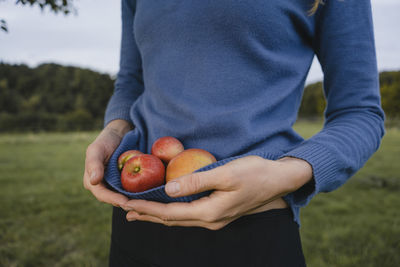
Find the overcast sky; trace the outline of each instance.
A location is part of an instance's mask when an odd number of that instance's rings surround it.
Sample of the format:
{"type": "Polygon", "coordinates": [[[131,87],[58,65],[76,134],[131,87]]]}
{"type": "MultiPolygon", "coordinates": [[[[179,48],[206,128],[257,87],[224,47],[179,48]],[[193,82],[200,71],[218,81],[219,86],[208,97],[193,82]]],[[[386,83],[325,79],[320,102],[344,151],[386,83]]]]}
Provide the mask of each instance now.
{"type": "MultiPolygon", "coordinates": [[[[45,62],[52,62],[77,66],[86,67],[113,75],[118,71],[120,32],[120,1],[110,0],[74,0],[78,14],[66,16],[60,14],[55,15],[47,11],[41,12],[37,6],[34,7],[15,5],[15,0],[0,1],[0,17],[7,21],[9,33],[0,32],[0,60],[9,63],[23,63],[33,66],[45,62]]],[[[372,0],[378,63],[379,70],[400,70],[400,0],[372,0]]],[[[315,60],[309,75],[308,83],[319,80],[323,77],[318,64],[315,60]]]]}

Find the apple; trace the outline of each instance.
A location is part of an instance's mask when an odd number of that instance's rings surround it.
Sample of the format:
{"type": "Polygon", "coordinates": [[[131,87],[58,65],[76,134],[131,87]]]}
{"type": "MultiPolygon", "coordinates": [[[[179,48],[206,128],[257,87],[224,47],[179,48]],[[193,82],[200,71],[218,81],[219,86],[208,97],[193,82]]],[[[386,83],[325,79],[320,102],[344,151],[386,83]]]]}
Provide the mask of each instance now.
{"type": "Polygon", "coordinates": [[[137,150],[128,150],[121,154],[118,159],[118,168],[120,172],[122,170],[125,163],[131,158],[137,155],[144,154],[141,151],[137,150]]]}
{"type": "Polygon", "coordinates": [[[173,137],[169,136],[165,136],[156,140],[153,144],[151,149],[151,153],[159,158],[164,162],[167,164],[173,158],[185,149],[182,143],[177,139],[173,137]]]}
{"type": "Polygon", "coordinates": [[[170,181],[184,175],[189,174],[205,166],[216,162],[216,158],[212,154],[207,151],[202,149],[193,148],[189,149],[183,151],[176,156],[171,160],[167,166],[166,173],[166,182],[170,181]]]}
{"type": "Polygon", "coordinates": [[[135,193],[145,191],[152,188],[163,185],[165,180],[165,169],[164,165],[160,159],[153,155],[147,154],[140,154],[129,159],[125,164],[122,170],[121,175],[121,181],[123,189],[127,191],[135,193]]]}

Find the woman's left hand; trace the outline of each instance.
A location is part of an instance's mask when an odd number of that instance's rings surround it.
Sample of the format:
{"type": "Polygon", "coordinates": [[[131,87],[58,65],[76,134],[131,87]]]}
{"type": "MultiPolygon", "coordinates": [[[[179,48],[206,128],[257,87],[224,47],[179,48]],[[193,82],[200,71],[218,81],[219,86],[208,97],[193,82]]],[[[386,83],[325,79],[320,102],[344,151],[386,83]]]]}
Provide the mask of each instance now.
{"type": "Polygon", "coordinates": [[[168,182],[165,188],[167,194],[172,197],[186,196],[209,190],[214,190],[210,195],[188,203],[176,202],[166,204],[152,201],[140,200],[130,200],[121,206],[128,212],[126,217],[128,221],[138,220],[159,223],[169,226],[197,226],[215,230],[220,229],[229,223],[242,216],[260,211],[269,203],[299,188],[312,179],[312,169],[310,164],[303,160],[287,157],[276,161],[268,160],[258,156],[247,156],[232,161],[226,164],[207,171],[189,174],[168,182]]]}

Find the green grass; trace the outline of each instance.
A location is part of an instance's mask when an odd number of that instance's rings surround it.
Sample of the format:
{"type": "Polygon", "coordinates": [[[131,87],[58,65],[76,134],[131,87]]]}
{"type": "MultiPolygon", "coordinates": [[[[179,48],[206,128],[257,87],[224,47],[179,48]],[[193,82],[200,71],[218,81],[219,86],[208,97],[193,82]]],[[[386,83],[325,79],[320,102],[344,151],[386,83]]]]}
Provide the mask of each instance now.
{"type": "Polygon", "coordinates": [[[83,165],[85,148],[95,136],[95,134],[42,134],[0,135],[0,204],[0,266],[107,266],[107,254],[109,243],[111,207],[98,203],[82,186],[83,165]]]}
{"type": "MultiPolygon", "coordinates": [[[[0,266],[107,266],[111,216],[111,208],[107,205],[98,203],[82,186],[85,147],[95,138],[96,133],[45,133],[41,134],[0,134],[0,266]]],[[[319,194],[301,213],[302,225],[301,232],[306,259],[310,267],[331,266],[400,266],[400,164],[398,163],[400,154],[400,130],[393,128],[388,131],[379,150],[359,173],[341,188],[329,194],[319,194]]],[[[295,128],[305,137],[311,136],[321,128],[319,123],[299,122],[295,128]]]]}
{"type": "MultiPolygon", "coordinates": [[[[343,186],[333,192],[320,194],[315,197],[306,208],[302,209],[301,218],[302,223],[301,232],[305,256],[309,266],[328,266],[333,267],[338,266],[361,266],[366,267],[371,266],[400,266],[400,129],[392,128],[387,131],[380,148],[360,171],[343,186]]],[[[301,122],[296,125],[296,130],[305,137],[310,137],[320,129],[321,125],[317,123],[312,124],[305,122],[301,122]]]]}

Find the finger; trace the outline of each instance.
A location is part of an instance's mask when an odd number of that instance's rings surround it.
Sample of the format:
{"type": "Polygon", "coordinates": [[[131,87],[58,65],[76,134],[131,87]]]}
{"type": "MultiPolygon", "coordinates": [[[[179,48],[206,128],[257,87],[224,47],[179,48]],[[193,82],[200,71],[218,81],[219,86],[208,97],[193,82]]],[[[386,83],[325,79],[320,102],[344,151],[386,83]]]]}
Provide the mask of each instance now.
{"type": "Polygon", "coordinates": [[[144,214],[140,214],[134,211],[131,211],[127,213],[126,217],[128,221],[133,221],[137,220],[150,222],[162,224],[168,226],[194,227],[201,227],[206,228],[210,230],[218,230],[222,228],[234,220],[236,219],[234,218],[227,220],[215,222],[206,222],[198,220],[177,220],[179,221],[171,220],[163,220],[157,217],[149,215],[144,214]]]}
{"type": "Polygon", "coordinates": [[[95,196],[98,201],[110,204],[114,206],[119,207],[123,206],[129,199],[125,196],[119,193],[112,191],[107,188],[103,182],[100,183],[96,185],[89,184],[89,189],[94,196],[95,196]]]}
{"type": "Polygon", "coordinates": [[[95,196],[98,201],[106,203],[111,204],[114,206],[120,207],[128,201],[129,199],[123,195],[110,190],[105,186],[104,182],[102,182],[96,185],[92,185],[89,180],[88,178],[88,174],[85,170],[84,179],[84,187],[88,190],[95,196]]]}
{"type": "Polygon", "coordinates": [[[105,153],[101,146],[97,145],[94,142],[93,144],[89,146],[86,153],[85,168],[88,174],[90,182],[93,185],[99,184],[102,179],[103,179],[104,171],[104,167],[105,153]]]}
{"type": "Polygon", "coordinates": [[[127,211],[134,211],[140,214],[154,216],[166,221],[179,220],[202,220],[206,218],[211,220],[211,216],[206,214],[210,210],[207,205],[209,197],[204,197],[198,200],[190,202],[191,203],[175,202],[166,204],[152,201],[140,200],[130,200],[121,207],[127,211]]]}
{"type": "Polygon", "coordinates": [[[171,181],[166,184],[165,190],[168,195],[172,197],[177,197],[186,196],[210,190],[217,189],[223,190],[229,187],[230,183],[229,178],[229,169],[223,167],[225,166],[221,166],[214,169],[206,171],[201,172],[197,172],[186,175],[171,181]]]}

